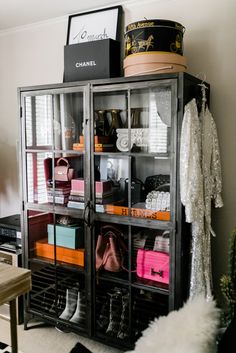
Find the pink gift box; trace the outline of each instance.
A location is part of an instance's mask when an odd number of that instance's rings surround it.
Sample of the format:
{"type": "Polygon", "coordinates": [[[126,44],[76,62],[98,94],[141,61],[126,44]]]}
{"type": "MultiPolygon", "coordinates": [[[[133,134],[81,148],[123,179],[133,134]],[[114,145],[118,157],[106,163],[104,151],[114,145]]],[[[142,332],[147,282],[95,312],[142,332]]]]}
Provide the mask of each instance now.
{"type": "MultiPolygon", "coordinates": [[[[109,180],[105,180],[103,181],[96,181],[95,183],[96,191],[96,195],[101,195],[109,193],[113,192],[112,191],[112,182],[109,180]]],[[[71,182],[71,191],[73,192],[77,192],[83,194],[84,194],[84,180],[82,179],[72,179],[71,182]]]]}

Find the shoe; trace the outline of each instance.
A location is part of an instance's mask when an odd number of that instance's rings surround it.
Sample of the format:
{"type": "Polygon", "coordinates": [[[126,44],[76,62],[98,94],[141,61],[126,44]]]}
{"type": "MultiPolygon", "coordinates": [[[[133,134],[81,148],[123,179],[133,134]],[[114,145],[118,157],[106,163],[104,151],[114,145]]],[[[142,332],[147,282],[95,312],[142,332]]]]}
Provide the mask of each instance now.
{"type": "Polygon", "coordinates": [[[61,319],[66,320],[70,320],[74,313],[76,309],[77,303],[78,292],[78,288],[76,287],[72,288],[70,288],[66,290],[66,305],[64,310],[59,317],[61,319]]]}
{"type": "MultiPolygon", "coordinates": [[[[105,299],[102,304],[98,319],[96,321],[96,326],[99,331],[103,331],[106,330],[109,322],[109,311],[110,301],[110,297],[103,298],[103,297],[100,299],[105,299]]],[[[98,303],[97,301],[96,306],[97,309],[100,303],[100,302],[98,303]]]]}
{"type": "Polygon", "coordinates": [[[120,319],[120,323],[119,330],[117,336],[117,338],[124,340],[125,339],[129,336],[129,297],[129,293],[124,293],[122,296],[122,310],[120,319]]]}
{"type": "Polygon", "coordinates": [[[122,292],[119,288],[115,288],[113,293],[107,293],[110,297],[109,314],[109,323],[107,328],[106,333],[112,336],[116,337],[118,333],[120,322],[122,307],[122,299],[121,301],[122,296],[122,292]]]}
{"type": "Polygon", "coordinates": [[[85,294],[82,292],[78,291],[77,300],[77,304],[76,309],[73,315],[70,319],[69,321],[76,324],[84,324],[85,320],[85,294]]]}

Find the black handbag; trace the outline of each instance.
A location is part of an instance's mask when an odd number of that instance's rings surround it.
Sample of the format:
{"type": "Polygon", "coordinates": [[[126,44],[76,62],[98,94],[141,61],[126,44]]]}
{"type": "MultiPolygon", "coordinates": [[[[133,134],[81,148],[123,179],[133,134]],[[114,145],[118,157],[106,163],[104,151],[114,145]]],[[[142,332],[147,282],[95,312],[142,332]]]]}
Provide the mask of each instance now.
{"type": "Polygon", "coordinates": [[[157,190],[159,190],[160,186],[164,185],[162,186],[164,187],[160,190],[162,191],[169,191],[170,177],[170,175],[160,174],[158,175],[148,176],[146,179],[144,184],[146,193],[147,194],[152,191],[157,190]],[[166,184],[168,185],[165,185],[166,184]],[[166,190],[165,189],[166,187],[166,190]]]}

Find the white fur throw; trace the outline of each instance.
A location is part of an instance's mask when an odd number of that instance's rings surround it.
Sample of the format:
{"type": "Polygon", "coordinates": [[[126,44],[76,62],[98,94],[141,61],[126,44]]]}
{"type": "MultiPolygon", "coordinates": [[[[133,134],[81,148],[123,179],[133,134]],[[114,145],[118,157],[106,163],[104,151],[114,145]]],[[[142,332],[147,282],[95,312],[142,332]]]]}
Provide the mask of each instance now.
{"type": "Polygon", "coordinates": [[[171,312],[166,316],[155,319],[143,333],[142,337],[136,342],[135,350],[129,353],[211,353],[215,351],[215,342],[219,321],[219,310],[213,300],[208,301],[202,296],[198,296],[188,301],[180,310],[171,312]]]}

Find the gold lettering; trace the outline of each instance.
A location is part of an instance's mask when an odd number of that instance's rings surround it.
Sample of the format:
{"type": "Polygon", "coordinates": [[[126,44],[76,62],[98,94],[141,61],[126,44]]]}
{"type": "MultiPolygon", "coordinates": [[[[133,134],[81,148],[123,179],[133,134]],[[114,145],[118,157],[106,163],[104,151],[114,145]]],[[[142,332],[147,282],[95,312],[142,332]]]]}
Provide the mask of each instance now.
{"type": "Polygon", "coordinates": [[[156,24],[153,22],[136,22],[138,23],[134,23],[127,26],[127,29],[128,31],[133,30],[140,28],[148,27],[152,27],[156,24]]]}
{"type": "Polygon", "coordinates": [[[128,215],[127,214],[127,209],[126,208],[122,208],[121,214],[124,216],[128,215]]]}

